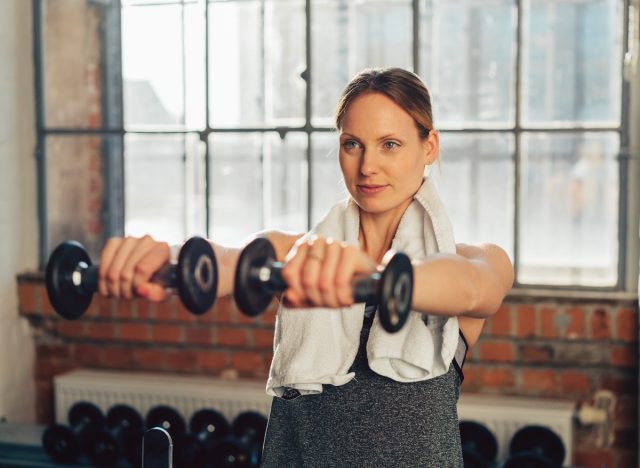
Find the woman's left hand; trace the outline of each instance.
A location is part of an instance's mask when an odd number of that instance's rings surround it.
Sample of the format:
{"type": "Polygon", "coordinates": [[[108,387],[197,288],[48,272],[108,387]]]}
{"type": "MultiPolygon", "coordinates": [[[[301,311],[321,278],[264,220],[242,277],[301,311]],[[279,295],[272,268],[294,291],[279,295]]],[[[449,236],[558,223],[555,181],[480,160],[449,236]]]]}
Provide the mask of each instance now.
{"type": "Polygon", "coordinates": [[[334,308],[348,306],[354,304],[352,283],[356,277],[367,275],[377,270],[377,264],[364,252],[357,247],[329,238],[314,236],[310,239],[298,241],[294,247],[287,256],[282,272],[282,277],[288,286],[283,295],[286,305],[293,307],[327,307],[334,308]]]}

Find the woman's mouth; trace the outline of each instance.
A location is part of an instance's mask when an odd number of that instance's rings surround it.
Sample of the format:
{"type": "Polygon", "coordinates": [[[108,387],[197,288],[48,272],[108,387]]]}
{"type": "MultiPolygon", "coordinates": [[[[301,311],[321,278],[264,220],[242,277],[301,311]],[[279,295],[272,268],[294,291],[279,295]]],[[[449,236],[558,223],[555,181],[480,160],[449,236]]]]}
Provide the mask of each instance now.
{"type": "Polygon", "coordinates": [[[358,191],[364,194],[369,195],[376,194],[384,190],[387,186],[387,185],[364,184],[358,185],[357,184],[358,191]]]}

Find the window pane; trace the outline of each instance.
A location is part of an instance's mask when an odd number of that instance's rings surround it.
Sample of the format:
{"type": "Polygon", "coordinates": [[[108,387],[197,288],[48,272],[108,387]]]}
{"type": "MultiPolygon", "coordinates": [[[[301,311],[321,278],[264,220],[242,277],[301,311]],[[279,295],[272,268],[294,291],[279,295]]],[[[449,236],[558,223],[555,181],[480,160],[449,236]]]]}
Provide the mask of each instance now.
{"type": "Polygon", "coordinates": [[[413,36],[412,31],[412,6],[410,0],[366,0],[355,2],[344,0],[320,0],[312,2],[312,97],[312,113],[314,124],[332,126],[334,113],[341,91],[355,74],[365,68],[393,66],[411,69],[413,36]]]}
{"type": "Polygon", "coordinates": [[[97,258],[107,234],[105,227],[108,208],[105,174],[109,166],[108,155],[119,154],[121,150],[121,137],[108,137],[75,135],[73,136],[47,136],[46,141],[46,191],[48,242],[49,252],[60,243],[67,240],[76,240],[84,244],[91,258],[97,258]]]}
{"type": "Polygon", "coordinates": [[[202,128],[204,124],[205,105],[204,100],[204,5],[199,1],[185,6],[173,5],[135,6],[123,8],[123,28],[122,35],[124,84],[125,90],[125,128],[163,127],[202,128]]]}
{"type": "Polygon", "coordinates": [[[204,197],[204,165],[202,145],[194,135],[145,135],[127,134],[125,141],[125,204],[126,210],[125,233],[136,236],[150,234],[158,239],[177,244],[193,234],[204,235],[204,207],[202,201],[204,197]]]}
{"type": "Polygon", "coordinates": [[[454,228],[456,242],[473,243],[491,242],[500,245],[513,259],[514,219],[514,168],[513,164],[514,138],[508,133],[485,134],[469,133],[464,134],[441,132],[441,163],[430,167],[430,175],[436,182],[454,228]]]}
{"type": "Polygon", "coordinates": [[[305,65],[305,20],[303,0],[268,0],[264,2],[251,0],[218,1],[210,4],[210,58],[211,76],[210,80],[211,98],[209,103],[213,126],[224,127],[270,125],[300,125],[304,124],[305,84],[300,75],[305,65]]]}
{"type": "Polygon", "coordinates": [[[521,219],[521,237],[519,279],[520,283],[536,283],[557,285],[612,286],[617,282],[618,231],[618,188],[619,184],[617,156],[619,149],[619,138],[617,133],[567,133],[560,134],[530,133],[523,136],[522,144],[521,219]]]}
{"type": "Polygon", "coordinates": [[[439,127],[458,127],[478,125],[484,123],[504,126],[513,125],[515,118],[515,67],[517,11],[513,0],[421,0],[421,75],[434,95],[434,117],[439,127]]]}
{"type": "Polygon", "coordinates": [[[620,117],[621,56],[622,36],[622,2],[609,0],[526,0],[524,4],[523,18],[525,31],[523,49],[523,121],[532,124],[547,124],[552,123],[617,125],[620,117]]]}
{"type": "Polygon", "coordinates": [[[115,1],[91,2],[84,0],[59,1],[45,0],[42,4],[42,32],[43,74],[45,126],[52,127],[94,128],[120,126],[122,111],[121,107],[120,66],[118,55],[118,36],[113,32],[118,30],[118,9],[115,1]]]}
{"type": "Polygon", "coordinates": [[[339,140],[336,132],[313,133],[312,138],[311,176],[313,189],[312,196],[312,225],[317,224],[327,213],[330,208],[341,200],[348,198],[349,194],[345,186],[338,158],[339,140]]]}

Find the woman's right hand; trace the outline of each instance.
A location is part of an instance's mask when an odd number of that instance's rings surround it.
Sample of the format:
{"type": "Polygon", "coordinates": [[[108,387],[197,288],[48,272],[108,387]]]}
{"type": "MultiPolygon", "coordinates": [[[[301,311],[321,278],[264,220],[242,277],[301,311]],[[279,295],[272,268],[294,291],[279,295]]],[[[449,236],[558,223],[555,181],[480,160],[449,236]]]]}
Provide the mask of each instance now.
{"type": "Polygon", "coordinates": [[[130,237],[119,238],[115,237],[108,240],[100,255],[99,268],[99,280],[98,289],[101,294],[108,297],[130,299],[137,296],[156,302],[162,301],[167,295],[163,286],[150,282],[151,277],[163,266],[170,261],[170,248],[167,243],[154,240],[151,236],[146,235],[140,238],[130,237]]]}

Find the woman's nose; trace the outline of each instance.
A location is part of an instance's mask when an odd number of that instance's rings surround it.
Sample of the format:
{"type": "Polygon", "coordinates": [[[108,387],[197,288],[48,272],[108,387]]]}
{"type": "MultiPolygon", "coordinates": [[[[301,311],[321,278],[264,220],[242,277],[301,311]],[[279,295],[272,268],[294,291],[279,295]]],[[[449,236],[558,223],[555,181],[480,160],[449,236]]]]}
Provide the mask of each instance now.
{"type": "Polygon", "coordinates": [[[361,174],[365,176],[369,176],[378,173],[379,167],[378,160],[376,156],[373,152],[369,150],[365,150],[362,154],[360,169],[361,174]]]}

